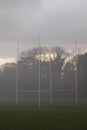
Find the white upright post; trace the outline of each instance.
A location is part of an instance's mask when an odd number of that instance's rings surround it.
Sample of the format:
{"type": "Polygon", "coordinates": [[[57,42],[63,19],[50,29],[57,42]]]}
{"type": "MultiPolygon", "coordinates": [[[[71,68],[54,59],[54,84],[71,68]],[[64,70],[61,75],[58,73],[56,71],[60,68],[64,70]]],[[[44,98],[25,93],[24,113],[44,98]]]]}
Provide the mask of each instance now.
{"type": "Polygon", "coordinates": [[[77,79],[78,75],[77,70],[78,72],[77,68],[78,70],[77,65],[77,59],[78,61],[77,54],[77,43],[75,41],[75,81],[76,93],[76,107],[78,104],[78,91],[77,93],[78,89],[78,77],[77,79]]]}
{"type": "Polygon", "coordinates": [[[52,91],[52,66],[51,61],[52,63],[51,56],[51,49],[50,52],[50,62],[49,60],[50,66],[50,102],[51,106],[53,102],[52,91]]]}
{"type": "Polygon", "coordinates": [[[19,49],[19,44],[17,44],[17,61],[16,65],[17,63],[16,70],[16,106],[18,106],[18,61],[19,49]]]}
{"type": "MultiPolygon", "coordinates": [[[[40,100],[42,100],[40,99],[40,87],[41,87],[41,81],[40,80],[42,80],[40,79],[41,78],[41,70],[40,69],[41,69],[40,60],[42,60],[40,58],[38,59],[39,60],[39,63],[38,63],[38,90],[39,92],[38,92],[38,105],[40,109],[40,103],[41,101],[40,100]]],[[[39,42],[39,49],[40,49],[40,36],[39,35],[38,42],[39,42]]],[[[40,55],[40,52],[39,52],[39,55],[40,55]]],[[[40,50],[39,50],[40,51],[40,50]]]]}

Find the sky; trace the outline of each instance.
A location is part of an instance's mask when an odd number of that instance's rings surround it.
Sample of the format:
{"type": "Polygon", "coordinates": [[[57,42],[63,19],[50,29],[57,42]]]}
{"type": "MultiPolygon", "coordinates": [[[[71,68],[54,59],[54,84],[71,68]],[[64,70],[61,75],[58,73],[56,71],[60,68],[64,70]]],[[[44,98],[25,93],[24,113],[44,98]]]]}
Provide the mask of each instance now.
{"type": "Polygon", "coordinates": [[[23,50],[33,47],[38,46],[38,37],[40,34],[41,44],[43,46],[59,46],[64,47],[69,50],[74,48],[75,39],[77,41],[78,45],[81,49],[86,49],[87,47],[87,0],[0,0],[0,57],[1,59],[12,58],[16,57],[16,44],[18,43],[20,46],[20,51],[23,50]]]}

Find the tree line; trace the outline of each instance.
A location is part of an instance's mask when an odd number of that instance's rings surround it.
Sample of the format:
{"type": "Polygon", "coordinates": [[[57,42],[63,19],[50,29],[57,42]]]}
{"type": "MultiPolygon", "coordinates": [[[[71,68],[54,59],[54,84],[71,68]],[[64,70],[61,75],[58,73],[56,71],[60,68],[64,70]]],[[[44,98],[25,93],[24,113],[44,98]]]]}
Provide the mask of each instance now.
{"type": "MultiPolygon", "coordinates": [[[[0,100],[12,101],[15,100],[16,87],[17,69],[18,66],[18,88],[19,90],[28,91],[38,91],[38,73],[40,68],[40,76],[41,90],[49,90],[50,86],[50,66],[51,64],[52,83],[53,93],[54,99],[58,99],[69,100],[69,99],[73,100],[75,97],[75,88],[76,90],[75,78],[76,67],[75,65],[77,62],[77,72],[78,94],[78,100],[81,101],[86,101],[87,99],[87,53],[82,54],[82,53],[75,55],[72,54],[72,55],[68,52],[66,52],[64,48],[58,47],[54,47],[49,50],[47,47],[39,47],[21,52],[19,56],[18,63],[7,63],[2,66],[3,69],[0,69],[0,100]],[[73,90],[73,92],[63,91],[56,92],[55,89],[60,89],[69,90],[69,89],[73,90]],[[77,60],[76,62],[76,57],[78,57],[77,60]],[[39,65],[40,62],[40,67],[39,65]]],[[[25,96],[25,94],[19,92],[20,98],[21,99],[26,97],[27,99],[29,94],[27,94],[27,96],[25,96]]],[[[30,94],[32,99],[37,95],[30,94]]],[[[48,95],[46,96],[47,100],[49,96],[49,92],[48,95]]],[[[42,97],[44,97],[44,94],[42,94],[42,97]]]]}

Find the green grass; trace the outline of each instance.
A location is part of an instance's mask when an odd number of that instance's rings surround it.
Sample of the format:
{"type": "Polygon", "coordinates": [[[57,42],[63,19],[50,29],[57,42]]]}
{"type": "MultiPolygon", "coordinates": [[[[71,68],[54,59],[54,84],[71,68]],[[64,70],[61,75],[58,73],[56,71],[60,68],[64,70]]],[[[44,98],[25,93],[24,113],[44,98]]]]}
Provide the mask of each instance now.
{"type": "Polygon", "coordinates": [[[68,105],[57,105],[51,106],[47,105],[45,106],[43,105],[39,110],[38,106],[30,105],[31,106],[23,105],[25,106],[19,105],[17,108],[13,105],[4,105],[4,104],[0,106],[0,130],[87,130],[87,107],[86,105],[82,106],[74,107],[76,106],[68,105]]]}

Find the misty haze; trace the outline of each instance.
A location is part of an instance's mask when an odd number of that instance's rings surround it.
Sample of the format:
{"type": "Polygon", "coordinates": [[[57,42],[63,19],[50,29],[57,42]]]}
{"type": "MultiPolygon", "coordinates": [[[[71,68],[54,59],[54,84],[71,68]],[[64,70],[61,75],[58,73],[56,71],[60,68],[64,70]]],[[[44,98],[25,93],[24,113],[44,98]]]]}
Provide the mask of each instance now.
{"type": "Polygon", "coordinates": [[[58,130],[56,129],[63,130],[67,129],[72,130],[87,130],[87,67],[87,10],[87,1],[77,0],[27,0],[0,0],[0,129],[10,130],[14,129],[15,130],[58,130]]]}

